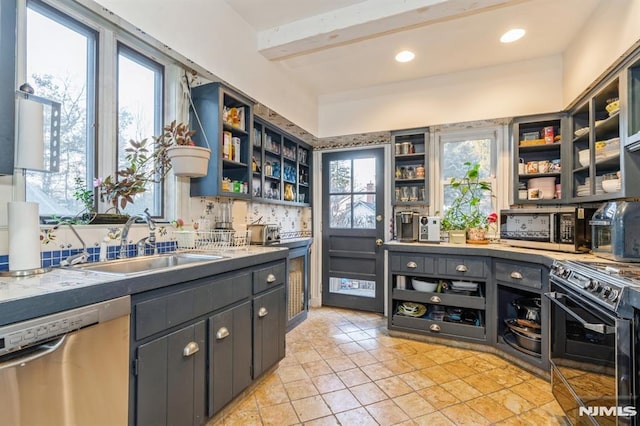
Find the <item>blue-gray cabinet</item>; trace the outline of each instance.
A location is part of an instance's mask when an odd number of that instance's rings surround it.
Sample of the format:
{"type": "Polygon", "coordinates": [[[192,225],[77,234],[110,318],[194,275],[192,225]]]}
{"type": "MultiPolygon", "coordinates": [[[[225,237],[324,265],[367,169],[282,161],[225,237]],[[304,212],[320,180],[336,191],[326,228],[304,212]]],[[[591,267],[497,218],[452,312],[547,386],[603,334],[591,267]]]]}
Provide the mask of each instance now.
{"type": "Polygon", "coordinates": [[[14,166],[14,145],[15,99],[16,84],[15,80],[16,36],[16,0],[1,0],[0,5],[0,56],[2,60],[0,64],[0,118],[0,162],[0,175],[13,174],[14,166]]]}

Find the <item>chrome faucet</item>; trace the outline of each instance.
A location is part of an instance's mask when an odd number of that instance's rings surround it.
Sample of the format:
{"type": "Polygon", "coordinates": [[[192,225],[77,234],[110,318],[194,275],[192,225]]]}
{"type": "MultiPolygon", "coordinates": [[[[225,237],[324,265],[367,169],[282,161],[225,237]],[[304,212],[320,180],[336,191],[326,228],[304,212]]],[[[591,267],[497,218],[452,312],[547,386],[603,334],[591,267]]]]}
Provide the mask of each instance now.
{"type": "Polygon", "coordinates": [[[80,236],[76,230],[69,221],[61,221],[51,229],[56,230],[62,225],[67,225],[71,230],[78,240],[82,245],[82,251],[76,254],[68,256],[65,260],[61,261],[60,266],[67,266],[76,264],[81,263],[85,263],[89,257],[84,240],[80,236]]]}
{"type": "Polygon", "coordinates": [[[143,215],[134,215],[129,218],[122,229],[121,236],[120,253],[118,258],[127,258],[127,244],[128,234],[131,226],[137,219],[141,219],[147,223],[149,231],[149,236],[142,239],[137,243],[138,250],[137,255],[144,255],[144,246],[145,240],[152,248],[155,255],[157,252],[155,229],[155,223],[152,219],[147,207],[145,210],[143,215]],[[143,249],[139,250],[142,244],[143,249]]]}

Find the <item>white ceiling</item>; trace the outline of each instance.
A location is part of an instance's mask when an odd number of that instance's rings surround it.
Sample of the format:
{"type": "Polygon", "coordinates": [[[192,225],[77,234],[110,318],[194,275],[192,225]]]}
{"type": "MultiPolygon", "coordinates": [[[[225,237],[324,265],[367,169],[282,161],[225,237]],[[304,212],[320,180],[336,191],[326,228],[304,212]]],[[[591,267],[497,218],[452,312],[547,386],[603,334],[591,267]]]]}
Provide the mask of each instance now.
{"type": "Polygon", "coordinates": [[[256,49],[266,57],[278,63],[317,95],[322,95],[415,79],[561,54],[583,26],[598,4],[606,0],[270,0],[225,0],[257,33],[256,49]],[[513,44],[501,44],[498,39],[503,32],[514,27],[526,28],[527,36],[513,44]],[[394,60],[395,53],[405,48],[417,53],[414,61],[402,64],[394,60]]]}

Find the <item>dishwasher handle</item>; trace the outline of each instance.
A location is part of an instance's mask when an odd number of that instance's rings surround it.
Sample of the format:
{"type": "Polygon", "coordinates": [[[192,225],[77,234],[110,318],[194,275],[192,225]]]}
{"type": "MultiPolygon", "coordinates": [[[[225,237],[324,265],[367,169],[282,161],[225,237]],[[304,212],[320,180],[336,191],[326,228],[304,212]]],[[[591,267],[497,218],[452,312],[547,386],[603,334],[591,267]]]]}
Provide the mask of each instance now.
{"type": "Polygon", "coordinates": [[[66,334],[56,339],[39,345],[35,351],[20,357],[14,358],[4,362],[0,362],[0,371],[29,363],[40,358],[48,355],[58,350],[64,343],[66,336],[66,334]]]}

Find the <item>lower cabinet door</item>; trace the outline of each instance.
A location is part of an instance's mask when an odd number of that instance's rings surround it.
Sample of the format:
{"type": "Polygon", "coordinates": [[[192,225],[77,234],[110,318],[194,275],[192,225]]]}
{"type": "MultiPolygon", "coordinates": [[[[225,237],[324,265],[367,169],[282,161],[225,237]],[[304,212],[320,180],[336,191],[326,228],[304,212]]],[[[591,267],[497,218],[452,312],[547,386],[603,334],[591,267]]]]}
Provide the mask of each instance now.
{"type": "Polygon", "coordinates": [[[286,310],[286,300],[285,287],[282,286],[274,290],[264,294],[255,297],[253,303],[254,349],[254,364],[253,377],[256,378],[285,357],[286,310]]]}
{"type": "Polygon", "coordinates": [[[201,425],[205,420],[205,386],[206,348],[205,343],[206,331],[205,320],[194,324],[140,346],[137,352],[138,370],[136,392],[136,425],[201,425]]]}
{"type": "Polygon", "coordinates": [[[223,311],[209,318],[209,394],[208,415],[212,416],[221,409],[244,389],[250,385],[252,380],[251,371],[252,354],[251,349],[251,302],[247,301],[239,306],[223,311]]]}

